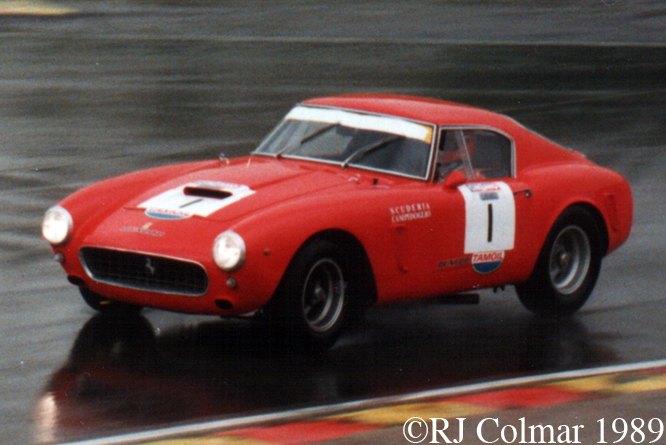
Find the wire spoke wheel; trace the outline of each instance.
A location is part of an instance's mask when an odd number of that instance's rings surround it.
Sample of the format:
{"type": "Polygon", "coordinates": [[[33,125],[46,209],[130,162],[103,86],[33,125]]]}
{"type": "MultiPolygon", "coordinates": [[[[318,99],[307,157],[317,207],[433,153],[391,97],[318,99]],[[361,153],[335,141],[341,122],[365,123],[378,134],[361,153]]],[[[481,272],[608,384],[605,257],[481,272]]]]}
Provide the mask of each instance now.
{"type": "Polygon", "coordinates": [[[552,285],[560,292],[567,295],[571,294],[578,290],[585,279],[591,263],[592,254],[590,242],[587,235],[580,227],[571,225],[565,228],[560,232],[555,241],[552,248],[549,261],[549,272],[552,285]]]}
{"type": "Polygon", "coordinates": [[[329,258],[322,258],[312,266],[305,280],[301,298],[303,317],[309,328],[316,332],[324,333],[336,324],[342,313],[345,299],[345,285],[343,272],[336,262],[329,258]]]}

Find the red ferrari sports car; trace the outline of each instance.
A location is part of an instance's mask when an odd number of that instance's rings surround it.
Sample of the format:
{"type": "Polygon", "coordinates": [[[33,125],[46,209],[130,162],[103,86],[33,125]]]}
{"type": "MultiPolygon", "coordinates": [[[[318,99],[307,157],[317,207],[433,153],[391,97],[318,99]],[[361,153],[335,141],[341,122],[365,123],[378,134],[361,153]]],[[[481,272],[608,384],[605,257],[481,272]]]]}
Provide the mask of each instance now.
{"type": "Polygon", "coordinates": [[[603,257],[619,247],[629,236],[632,223],[632,198],[629,185],[622,175],[592,163],[579,153],[564,148],[532,132],[506,116],[468,106],[428,99],[385,95],[349,95],[306,100],[293,108],[250,156],[166,166],[110,179],[80,190],[46,212],[42,228],[70,282],[79,287],[85,301],[98,311],[144,307],[228,317],[258,312],[279,323],[290,338],[314,350],[333,345],[348,316],[369,306],[402,300],[449,296],[477,289],[514,285],[524,307],[540,315],[559,317],[572,314],[586,302],[595,285],[603,257]]]}

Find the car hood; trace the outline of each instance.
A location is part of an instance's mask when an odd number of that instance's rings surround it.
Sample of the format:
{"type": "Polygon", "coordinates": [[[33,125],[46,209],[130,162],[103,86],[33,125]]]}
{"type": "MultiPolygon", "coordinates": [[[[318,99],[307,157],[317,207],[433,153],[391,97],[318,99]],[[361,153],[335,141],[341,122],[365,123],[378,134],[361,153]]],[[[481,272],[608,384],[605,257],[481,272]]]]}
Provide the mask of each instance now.
{"type": "Polygon", "coordinates": [[[345,186],[349,184],[348,175],[327,166],[312,166],[300,162],[250,157],[235,161],[228,165],[209,166],[171,178],[145,191],[125,204],[124,209],[141,211],[151,218],[166,220],[173,220],[189,218],[194,216],[222,222],[231,221],[291,199],[329,189],[345,186]]]}

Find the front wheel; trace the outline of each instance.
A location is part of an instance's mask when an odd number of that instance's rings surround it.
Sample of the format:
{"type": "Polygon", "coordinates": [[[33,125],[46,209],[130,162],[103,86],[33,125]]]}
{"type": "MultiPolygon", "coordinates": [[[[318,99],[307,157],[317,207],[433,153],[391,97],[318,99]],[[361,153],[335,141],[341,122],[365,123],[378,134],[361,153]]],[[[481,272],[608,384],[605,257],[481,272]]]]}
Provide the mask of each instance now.
{"type": "Polygon", "coordinates": [[[519,298],[525,307],[538,315],[546,317],[564,317],[572,314],[583,306],[594,289],[600,269],[603,253],[601,249],[602,244],[600,231],[593,216],[586,209],[574,207],[566,210],[556,221],[547,237],[533,272],[527,282],[516,286],[519,298]]]}
{"type": "Polygon", "coordinates": [[[279,304],[275,307],[279,312],[278,316],[282,320],[281,324],[288,341],[301,352],[317,352],[325,350],[332,346],[339,337],[347,315],[348,297],[347,271],[345,259],[340,249],[334,244],[324,241],[314,241],[297,254],[289,268],[278,299],[279,304]]]}

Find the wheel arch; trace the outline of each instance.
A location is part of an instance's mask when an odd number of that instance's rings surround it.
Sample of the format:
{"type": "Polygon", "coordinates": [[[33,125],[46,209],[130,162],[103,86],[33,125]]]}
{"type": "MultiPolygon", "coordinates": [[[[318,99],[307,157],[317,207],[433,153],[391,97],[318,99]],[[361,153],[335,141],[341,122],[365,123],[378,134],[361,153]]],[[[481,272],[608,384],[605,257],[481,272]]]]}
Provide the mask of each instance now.
{"type": "Polygon", "coordinates": [[[599,236],[600,248],[603,256],[607,255],[609,244],[609,234],[606,221],[601,211],[594,205],[588,202],[580,201],[581,202],[576,202],[569,205],[560,212],[551,226],[552,227],[560,216],[569,211],[580,209],[588,213],[594,222],[599,236]]]}
{"type": "MultiPolygon", "coordinates": [[[[530,261],[531,265],[529,272],[530,275],[537,265],[541,251],[548,241],[553,229],[563,215],[567,213],[578,209],[589,215],[594,223],[599,237],[599,247],[602,253],[602,257],[608,253],[609,243],[609,234],[606,221],[601,211],[594,205],[589,202],[580,200],[582,201],[575,201],[561,207],[558,212],[554,212],[548,217],[550,218],[547,224],[534,242],[539,246],[538,250],[530,261]]],[[[519,284],[522,280],[515,283],[519,284]]],[[[528,278],[526,275],[525,280],[528,278]]]]}
{"type": "Polygon", "coordinates": [[[516,291],[521,302],[529,310],[541,316],[558,318],[571,315],[582,307],[590,296],[598,279],[602,258],[608,250],[608,235],[603,215],[595,206],[585,202],[577,202],[569,205],[559,212],[551,225],[531,274],[527,281],[516,284],[516,291]],[[577,228],[584,235],[577,241],[570,241],[565,244],[558,244],[561,234],[575,233],[577,228]],[[554,259],[553,252],[563,251],[567,256],[578,258],[573,261],[554,259]],[[559,247],[568,244],[581,246],[586,245],[588,247],[559,247]],[[559,263],[555,266],[555,277],[552,270],[553,262],[559,263]],[[560,273],[558,269],[564,271],[563,276],[559,277],[560,273]],[[587,253],[579,253],[587,249],[587,253]]]}
{"type": "Polygon", "coordinates": [[[332,243],[341,249],[346,261],[347,272],[351,274],[351,278],[357,280],[358,288],[358,300],[353,302],[358,304],[363,308],[371,306],[377,301],[377,291],[374,273],[369,258],[363,245],[354,235],[344,230],[338,229],[326,229],[312,235],[301,244],[294,254],[284,273],[282,278],[272,298],[272,299],[281,292],[285,278],[290,272],[295,258],[297,258],[301,252],[314,242],[321,241],[332,243]]]}

